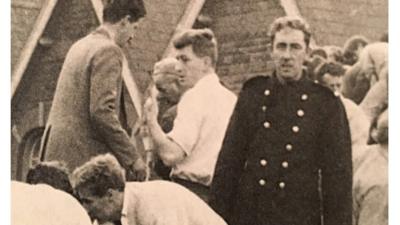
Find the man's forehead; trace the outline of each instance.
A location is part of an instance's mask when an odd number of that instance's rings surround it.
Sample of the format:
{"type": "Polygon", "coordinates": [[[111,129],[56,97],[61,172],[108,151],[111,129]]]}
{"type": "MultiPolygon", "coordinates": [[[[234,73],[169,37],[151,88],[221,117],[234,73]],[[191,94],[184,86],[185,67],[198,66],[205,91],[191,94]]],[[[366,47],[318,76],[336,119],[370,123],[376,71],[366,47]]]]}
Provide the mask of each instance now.
{"type": "Polygon", "coordinates": [[[301,42],[305,44],[305,36],[303,31],[297,29],[289,28],[291,27],[286,27],[276,33],[275,36],[274,41],[277,42],[301,42]]]}

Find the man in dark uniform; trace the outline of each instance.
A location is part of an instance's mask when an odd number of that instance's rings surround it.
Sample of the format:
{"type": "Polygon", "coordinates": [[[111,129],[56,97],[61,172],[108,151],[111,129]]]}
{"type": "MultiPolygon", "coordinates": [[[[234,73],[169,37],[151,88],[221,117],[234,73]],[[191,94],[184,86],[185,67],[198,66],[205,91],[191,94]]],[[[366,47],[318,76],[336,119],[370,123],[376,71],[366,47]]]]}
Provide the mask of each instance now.
{"type": "Polygon", "coordinates": [[[351,143],[348,123],[342,103],[330,90],[307,79],[307,74],[301,69],[306,56],[311,36],[308,25],[300,18],[283,17],[277,19],[271,26],[270,34],[272,39],[272,55],[276,68],[272,76],[254,78],[245,83],[240,95],[229,125],[218,160],[211,188],[210,205],[231,225],[318,225],[323,220],[323,225],[350,225],[352,221],[352,176],[351,143]]]}

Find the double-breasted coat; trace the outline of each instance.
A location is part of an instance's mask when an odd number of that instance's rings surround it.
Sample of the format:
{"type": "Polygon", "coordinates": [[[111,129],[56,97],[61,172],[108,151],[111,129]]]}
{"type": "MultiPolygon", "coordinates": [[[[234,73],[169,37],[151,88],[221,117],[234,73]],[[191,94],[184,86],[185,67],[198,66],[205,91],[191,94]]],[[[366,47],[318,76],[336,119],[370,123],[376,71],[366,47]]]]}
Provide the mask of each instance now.
{"type": "Polygon", "coordinates": [[[42,149],[45,160],[59,160],[65,162],[71,171],[98,154],[113,153],[124,168],[129,168],[140,156],[136,147],[130,139],[130,134],[134,118],[127,118],[135,114],[127,110],[132,108],[132,102],[126,101],[128,95],[121,75],[124,61],[124,56],[120,47],[115,44],[106,30],[100,28],[77,42],[72,46],[67,55],[57,84],[56,90],[42,142],[42,149]]]}
{"type": "Polygon", "coordinates": [[[269,77],[260,77],[254,78],[245,83],[230,121],[218,160],[211,188],[211,205],[230,225],[313,225],[320,224],[323,215],[324,225],[350,225],[352,218],[352,173],[351,142],[348,123],[341,100],[328,89],[307,79],[305,75],[299,81],[282,83],[274,75],[269,77]]]}

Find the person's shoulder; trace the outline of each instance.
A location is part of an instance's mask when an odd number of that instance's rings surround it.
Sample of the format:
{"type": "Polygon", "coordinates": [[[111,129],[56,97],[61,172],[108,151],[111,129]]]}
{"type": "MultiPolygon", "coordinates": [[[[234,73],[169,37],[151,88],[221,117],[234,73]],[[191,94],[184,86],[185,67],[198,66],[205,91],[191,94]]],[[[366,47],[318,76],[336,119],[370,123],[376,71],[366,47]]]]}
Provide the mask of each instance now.
{"type": "Polygon", "coordinates": [[[310,81],[311,83],[310,87],[311,87],[313,93],[317,94],[321,96],[321,99],[325,100],[340,101],[340,94],[332,91],[332,90],[318,83],[310,81]]]}
{"type": "Polygon", "coordinates": [[[373,187],[379,186],[383,187],[387,186],[388,178],[388,168],[387,161],[382,155],[379,151],[386,151],[376,144],[375,145],[371,145],[367,147],[366,154],[364,159],[361,163],[359,168],[354,175],[354,179],[360,181],[364,186],[373,187]]]}
{"type": "Polygon", "coordinates": [[[269,76],[258,75],[248,79],[245,83],[244,81],[243,87],[242,89],[244,90],[249,89],[253,89],[264,85],[269,81],[271,77],[269,76]]]}

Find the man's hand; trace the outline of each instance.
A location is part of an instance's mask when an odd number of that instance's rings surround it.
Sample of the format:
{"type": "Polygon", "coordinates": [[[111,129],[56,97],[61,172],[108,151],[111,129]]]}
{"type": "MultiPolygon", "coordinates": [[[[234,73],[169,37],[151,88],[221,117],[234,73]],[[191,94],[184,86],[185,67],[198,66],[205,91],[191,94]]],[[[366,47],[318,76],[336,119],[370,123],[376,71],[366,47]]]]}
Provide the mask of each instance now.
{"type": "Polygon", "coordinates": [[[127,176],[127,180],[142,181],[144,181],[146,177],[146,165],[142,158],[138,158],[135,162],[129,169],[127,176]]]}
{"type": "Polygon", "coordinates": [[[154,97],[149,97],[146,101],[144,105],[144,109],[146,120],[148,124],[157,123],[158,109],[157,102],[154,97]]]}

